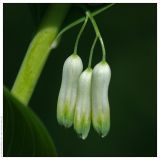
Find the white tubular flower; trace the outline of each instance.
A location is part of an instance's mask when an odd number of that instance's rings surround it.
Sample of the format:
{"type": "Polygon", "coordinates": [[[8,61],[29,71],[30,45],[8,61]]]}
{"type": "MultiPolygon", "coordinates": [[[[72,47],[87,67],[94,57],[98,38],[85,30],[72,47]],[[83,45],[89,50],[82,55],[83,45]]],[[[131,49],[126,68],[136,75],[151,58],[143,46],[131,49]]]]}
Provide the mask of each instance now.
{"type": "Polygon", "coordinates": [[[92,92],[91,90],[92,98],[92,121],[94,129],[102,136],[100,137],[105,137],[107,134],[110,128],[110,111],[108,97],[108,89],[111,76],[111,71],[109,65],[105,62],[100,62],[95,66],[93,70],[92,81],[92,92]]]}
{"type": "Polygon", "coordinates": [[[66,127],[71,127],[72,123],[73,125],[74,112],[77,95],[77,89],[79,77],[83,69],[83,66],[81,58],[77,55],[73,54],[67,58],[64,64],[63,68],[63,72],[61,86],[58,99],[57,110],[57,119],[59,123],[60,124],[65,126],[66,127]]]}
{"type": "Polygon", "coordinates": [[[78,90],[77,99],[75,111],[74,122],[74,128],[78,135],[83,139],[85,139],[88,135],[90,129],[91,117],[91,85],[92,69],[89,69],[89,68],[82,72],[79,79],[78,90]]]}

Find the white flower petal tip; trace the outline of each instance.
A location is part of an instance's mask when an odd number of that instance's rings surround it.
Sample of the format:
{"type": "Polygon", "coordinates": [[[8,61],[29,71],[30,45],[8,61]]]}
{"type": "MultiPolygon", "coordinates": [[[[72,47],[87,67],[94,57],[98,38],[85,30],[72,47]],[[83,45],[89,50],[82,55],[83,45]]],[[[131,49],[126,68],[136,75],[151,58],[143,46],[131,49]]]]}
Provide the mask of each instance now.
{"type": "Polygon", "coordinates": [[[94,129],[100,134],[102,138],[106,136],[108,134],[110,127],[110,110],[108,96],[108,89],[110,81],[111,75],[111,71],[109,65],[105,62],[100,62],[94,67],[92,77],[92,89],[91,93],[92,99],[92,121],[94,129]]]}
{"type": "Polygon", "coordinates": [[[91,89],[91,85],[92,69],[86,69],[85,72],[84,70],[80,76],[78,86],[78,91],[76,105],[75,109],[74,124],[74,128],[77,133],[79,136],[79,137],[83,139],[83,140],[87,138],[90,129],[91,119],[91,98],[90,93],[91,89]]]}
{"type": "Polygon", "coordinates": [[[83,69],[83,66],[81,58],[77,55],[73,54],[67,58],[64,64],[63,69],[62,79],[61,86],[58,99],[57,108],[57,119],[59,123],[59,124],[63,125],[67,128],[71,127],[73,123],[74,117],[74,113],[77,96],[77,92],[78,84],[79,77],[83,69]]]}

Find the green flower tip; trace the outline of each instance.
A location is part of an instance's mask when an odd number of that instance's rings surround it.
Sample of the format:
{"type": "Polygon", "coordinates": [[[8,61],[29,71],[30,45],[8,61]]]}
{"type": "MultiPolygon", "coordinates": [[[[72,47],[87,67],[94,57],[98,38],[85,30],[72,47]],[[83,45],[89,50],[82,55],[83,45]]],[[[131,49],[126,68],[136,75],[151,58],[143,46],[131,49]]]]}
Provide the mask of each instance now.
{"type": "Polygon", "coordinates": [[[108,118],[109,119],[105,118],[104,120],[103,116],[101,117],[99,117],[97,121],[97,126],[95,126],[95,129],[99,135],[103,138],[107,135],[110,129],[110,119],[108,118]]]}
{"type": "Polygon", "coordinates": [[[90,124],[91,118],[89,117],[84,116],[86,115],[79,116],[75,114],[74,123],[74,129],[78,135],[78,137],[79,137],[84,140],[87,138],[90,128],[90,124]]]}
{"type": "Polygon", "coordinates": [[[68,105],[64,105],[62,108],[61,106],[62,110],[57,110],[57,119],[59,124],[62,125],[66,128],[68,128],[72,126],[73,122],[73,116],[71,112],[69,112],[69,106],[68,105]]]}

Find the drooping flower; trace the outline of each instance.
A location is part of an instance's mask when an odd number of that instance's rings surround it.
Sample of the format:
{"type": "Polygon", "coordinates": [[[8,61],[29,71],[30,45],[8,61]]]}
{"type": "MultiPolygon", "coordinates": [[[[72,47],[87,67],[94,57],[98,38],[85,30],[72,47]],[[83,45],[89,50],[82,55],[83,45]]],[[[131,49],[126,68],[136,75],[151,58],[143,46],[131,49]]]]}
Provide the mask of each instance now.
{"type": "Polygon", "coordinates": [[[77,95],[77,89],[79,77],[83,69],[83,66],[81,58],[77,55],[75,54],[73,54],[67,58],[64,64],[63,69],[62,79],[61,86],[58,99],[57,108],[57,119],[59,123],[60,124],[66,126],[64,127],[69,127],[73,124],[74,112],[77,95]]]}
{"type": "Polygon", "coordinates": [[[111,71],[109,65],[105,62],[100,62],[95,66],[93,70],[92,81],[92,89],[91,93],[92,97],[92,121],[94,129],[98,132],[101,136],[102,137],[106,136],[110,128],[110,110],[108,96],[108,89],[111,76],[111,71]]]}
{"type": "Polygon", "coordinates": [[[84,70],[80,76],[78,86],[78,91],[76,105],[75,109],[74,124],[74,128],[77,133],[82,139],[86,139],[86,138],[88,134],[90,129],[91,117],[91,85],[92,69],[88,68],[85,71],[84,70]]]}

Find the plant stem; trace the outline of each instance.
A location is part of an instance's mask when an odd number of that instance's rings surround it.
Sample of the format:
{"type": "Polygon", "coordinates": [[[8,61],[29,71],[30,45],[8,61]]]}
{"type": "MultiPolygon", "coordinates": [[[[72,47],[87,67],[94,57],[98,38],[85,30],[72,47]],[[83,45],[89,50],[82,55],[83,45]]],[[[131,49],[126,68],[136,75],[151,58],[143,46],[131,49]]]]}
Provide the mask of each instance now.
{"type": "Polygon", "coordinates": [[[27,105],[31,97],[35,87],[43,68],[48,56],[50,51],[50,47],[53,41],[57,35],[61,25],[69,8],[70,4],[51,4],[47,11],[38,31],[34,38],[30,44],[25,57],[23,61],[17,77],[11,91],[11,93],[25,105],[27,105]]]}
{"type": "Polygon", "coordinates": [[[76,39],[74,50],[74,54],[77,54],[77,50],[79,41],[82,34],[86,25],[88,20],[88,16],[86,16],[86,18],[80,30],[76,39]]]}
{"type": "Polygon", "coordinates": [[[97,15],[102,12],[108,9],[114,5],[115,5],[115,3],[111,3],[113,4],[110,4],[99,9],[93,12],[92,15],[93,16],[97,15]]]}
{"type": "MultiPolygon", "coordinates": [[[[71,23],[61,30],[55,39],[53,43],[59,39],[65,32],[77,25],[83,22],[84,20],[85,22],[85,17],[82,17],[77,20],[71,23]]],[[[108,9],[114,5],[116,4],[114,3],[107,5],[91,13],[91,14],[93,17],[99,14],[108,9]]]]}
{"type": "Polygon", "coordinates": [[[91,68],[92,59],[95,46],[95,45],[97,41],[98,37],[96,36],[93,42],[90,52],[89,60],[88,64],[88,68],[91,68]]]}
{"type": "Polygon", "coordinates": [[[90,19],[92,23],[96,34],[100,41],[102,49],[102,55],[103,53],[102,60],[103,61],[105,61],[106,57],[106,52],[102,37],[99,30],[98,25],[97,26],[96,22],[93,17],[89,11],[86,12],[86,13],[90,19]]]}

